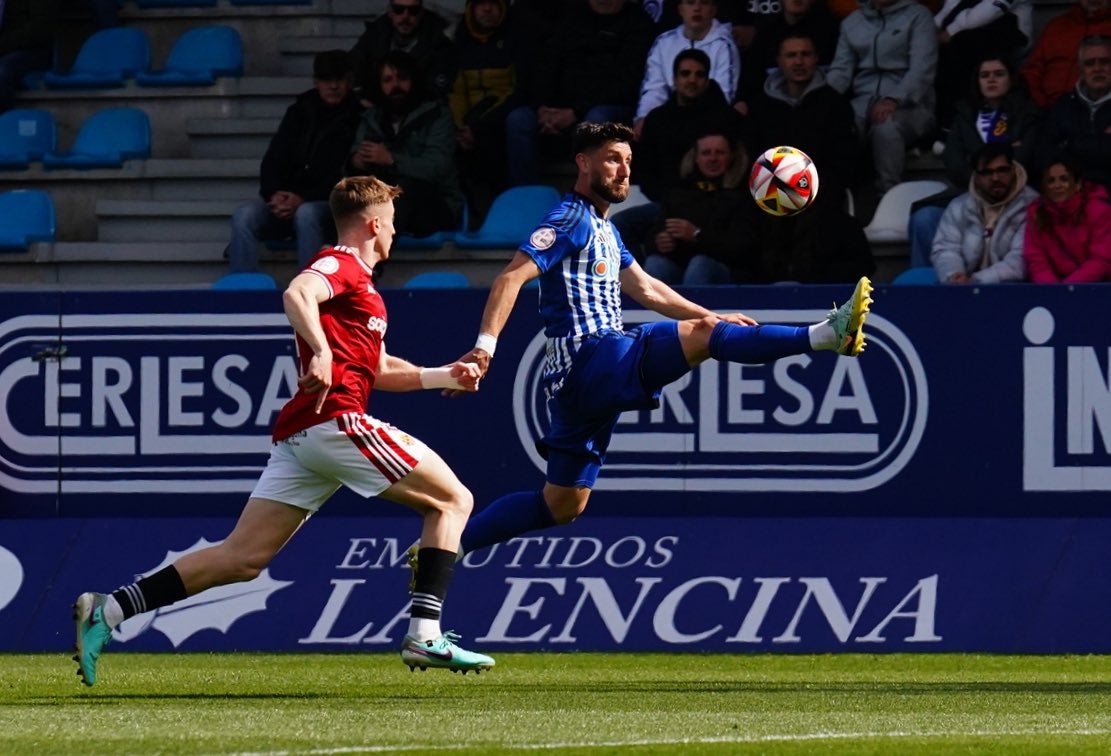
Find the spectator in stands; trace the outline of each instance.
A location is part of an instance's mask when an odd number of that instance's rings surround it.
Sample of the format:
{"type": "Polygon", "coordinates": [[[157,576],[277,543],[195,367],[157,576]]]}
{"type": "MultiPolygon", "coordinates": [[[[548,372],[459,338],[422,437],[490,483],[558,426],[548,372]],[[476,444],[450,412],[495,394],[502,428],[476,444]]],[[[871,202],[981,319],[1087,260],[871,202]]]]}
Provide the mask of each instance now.
{"type": "Polygon", "coordinates": [[[623,0],[587,0],[586,4],[573,8],[552,36],[549,49],[540,60],[536,78],[526,95],[531,101],[512,110],[507,117],[507,161],[510,185],[531,184],[539,181],[539,153],[544,150],[557,153],[568,146],[573,126],[582,121],[631,123],[648,50],[653,37],[653,27],[650,19],[640,8],[623,0]]]}
{"type": "Polygon", "coordinates": [[[48,70],[52,66],[59,8],[59,0],[7,0],[0,4],[0,113],[11,109],[18,89],[25,75],[31,72],[48,70]]]}
{"type": "Polygon", "coordinates": [[[358,127],[348,162],[348,175],[370,175],[402,188],[403,194],[395,200],[395,226],[397,233],[421,237],[457,227],[461,218],[463,200],[455,157],[455,130],[450,110],[442,100],[426,90],[417,62],[410,54],[400,51],[391,51],[379,63],[373,100],[375,104],[364,112],[358,127]]]}
{"type": "Polygon", "coordinates": [[[963,97],[965,83],[975,70],[987,50],[1010,63],[1017,63],[1022,53],[1031,44],[1033,23],[1031,0],[945,0],[944,5],[935,15],[939,46],[936,86],[938,127],[943,135],[949,128],[955,114],[954,106],[963,97]]]}
{"type": "Polygon", "coordinates": [[[916,203],[911,214],[908,233],[911,245],[911,267],[928,266],[933,237],[945,207],[968,186],[971,175],[970,161],[974,153],[987,142],[1009,142],[1015,150],[1015,157],[1025,167],[1033,165],[1033,157],[1038,144],[1038,132],[1042,119],[1041,109],[1029,98],[1022,80],[1011,65],[1003,58],[989,55],[982,59],[972,77],[968,96],[958,103],[947,139],[943,157],[947,176],[953,187],[916,203]]]}
{"type": "Polygon", "coordinates": [[[726,134],[717,133],[699,137],[684,159],[681,174],[684,181],[671,190],[663,204],[662,215],[654,231],[644,268],[648,274],[668,284],[697,285],[728,284],[731,279],[731,265],[738,251],[742,227],[740,223],[744,205],[751,202],[745,187],[745,175],[749,163],[741,143],[726,134]]]}
{"type": "Polygon", "coordinates": [[[1111,36],[1111,0],[1078,0],[1077,4],[1046,24],[1036,44],[1029,54],[1022,68],[1022,73],[1032,97],[1039,106],[1047,108],[1063,95],[1073,90],[1079,75],[1076,53],[1083,38],[1100,35],[1111,36]]]}
{"type": "Polygon", "coordinates": [[[1054,152],[1062,152],[1084,167],[1086,177],[1111,189],[1111,37],[1088,37],[1081,41],[1077,55],[1081,76],[1072,91],[1059,98],[1048,111],[1039,153],[1043,157],[1054,152]]]}
{"type": "MultiPolygon", "coordinates": [[[[742,22],[751,26],[753,14],[748,10],[749,0],[716,0],[716,8],[715,19],[730,26],[732,35],[739,50],[743,49],[740,40],[744,37],[741,31],[748,31],[740,26],[742,22]]],[[[682,23],[679,7],[681,0],[640,0],[641,8],[649,15],[656,27],[657,34],[662,34],[682,23]]],[[[774,10],[778,11],[778,0],[762,0],[766,4],[776,5],[774,10]]]]}
{"type": "Polygon", "coordinates": [[[755,99],[750,121],[750,148],[754,156],[778,145],[790,145],[802,150],[819,166],[820,192],[815,202],[843,206],[846,190],[852,185],[859,151],[859,142],[853,108],[843,94],[829,86],[819,66],[819,55],[815,40],[804,29],[791,29],[781,37],[777,52],[777,70],[770,75],[755,99]]]}
{"type": "Polygon", "coordinates": [[[1038,196],[1036,191],[1028,186],[1026,171],[1020,163],[1015,162],[1012,148],[1008,143],[992,142],[984,145],[975,155],[971,163],[973,174],[968,192],[957,197],[947,206],[933,242],[931,261],[940,282],[956,284],[980,283],[984,284],[1021,281],[1026,277],[1023,250],[1027,206],[1038,196]]]}
{"type": "Polygon", "coordinates": [[[683,158],[700,135],[713,131],[727,135],[734,141],[744,141],[747,137],[745,119],[730,107],[717,84],[710,78],[711,60],[703,50],[691,48],[680,52],[673,61],[673,78],[676,87],[665,103],[652,110],[646,118],[640,141],[636,145],[631,179],[651,202],[614,213],[612,220],[627,247],[639,260],[643,260],[643,247],[653,226],[659,217],[660,204],[680,179],[680,168],[683,158]]]}
{"type": "Polygon", "coordinates": [[[851,182],[859,145],[852,108],[845,97],[827,85],[819,67],[816,43],[803,29],[791,29],[780,39],[776,71],[768,77],[761,94],[754,100],[751,117],[752,151],[754,156],[783,143],[805,151],[819,167],[820,191],[812,206],[798,215],[780,218],[767,215],[750,202],[746,205],[749,233],[743,235],[745,249],[737,278],[748,283],[791,281],[806,283],[830,283],[852,281],[874,272],[875,264],[862,226],[845,208],[845,197],[851,182]]]}
{"type": "Polygon", "coordinates": [[[730,27],[716,20],[716,0],[680,0],[678,8],[683,21],[680,25],[658,36],[649,51],[634,122],[634,136],[640,139],[645,117],[653,109],[667,102],[675,88],[674,63],[676,54],[688,49],[701,49],[710,57],[712,76],[730,103],[734,98],[741,69],[739,53],[731,34],[730,27]]]}
{"type": "Polygon", "coordinates": [[[335,241],[335,230],[328,201],[332,188],[342,177],[349,146],[354,137],[360,109],[352,90],[352,71],[348,54],[341,49],[316,54],[313,65],[314,88],[300,95],[286,111],[260,165],[260,196],[236,209],[232,217],[228,258],[232,272],[257,271],[259,241],[293,238],[296,242],[299,266],[303,267],[322,247],[335,241]]]}
{"type": "Polygon", "coordinates": [[[804,33],[812,39],[816,48],[818,65],[827,67],[832,63],[837,46],[840,22],[829,10],[824,0],[784,0],[781,12],[774,16],[765,16],[757,28],[751,44],[745,55],[736,101],[736,106],[740,112],[747,114],[749,104],[763,92],[765,79],[778,67],[779,42],[790,32],[804,33]]]}
{"type": "Polygon", "coordinates": [[[1029,278],[1033,283],[1079,283],[1111,281],[1111,198],[1103,186],[1082,180],[1079,166],[1069,158],[1060,157],[1051,160],[1042,173],[1042,196],[1034,200],[1028,208],[1024,243],[1024,256],[1029,278]]]}
{"type": "Polygon", "coordinates": [[[876,174],[876,188],[881,194],[902,180],[907,148],[934,131],[934,74],[937,56],[937,36],[929,10],[913,0],[869,0],[842,22],[835,59],[827,75],[827,82],[840,92],[848,94],[856,114],[858,130],[870,145],[876,174]]]}
{"type": "Polygon", "coordinates": [[[454,40],[459,54],[459,69],[449,100],[456,129],[457,150],[472,224],[478,225],[493,200],[506,186],[505,153],[505,118],[517,85],[516,63],[517,57],[514,41],[505,22],[508,9],[505,0],[467,0],[462,21],[457,28],[454,40]]]}
{"type": "Polygon", "coordinates": [[[365,30],[351,50],[361,98],[369,105],[368,95],[377,89],[376,73],[383,58],[391,51],[405,51],[416,60],[427,90],[446,98],[455,79],[457,60],[456,49],[446,34],[447,22],[437,14],[423,7],[423,0],[389,0],[386,13],[373,20],[365,23],[365,30]]]}

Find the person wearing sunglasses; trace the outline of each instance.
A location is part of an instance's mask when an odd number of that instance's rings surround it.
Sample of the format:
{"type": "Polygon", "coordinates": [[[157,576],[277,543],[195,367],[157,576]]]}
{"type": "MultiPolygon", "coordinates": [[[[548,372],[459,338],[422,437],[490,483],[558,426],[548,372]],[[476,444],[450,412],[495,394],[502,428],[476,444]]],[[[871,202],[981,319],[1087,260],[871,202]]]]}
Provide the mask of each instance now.
{"type": "Polygon", "coordinates": [[[350,51],[354,63],[360,98],[366,106],[372,104],[372,94],[377,84],[377,68],[388,52],[405,51],[416,60],[427,88],[438,96],[447,97],[456,76],[458,57],[456,47],[446,33],[449,24],[439,15],[423,6],[423,0],[390,0],[381,16],[366,22],[364,31],[350,51]]]}

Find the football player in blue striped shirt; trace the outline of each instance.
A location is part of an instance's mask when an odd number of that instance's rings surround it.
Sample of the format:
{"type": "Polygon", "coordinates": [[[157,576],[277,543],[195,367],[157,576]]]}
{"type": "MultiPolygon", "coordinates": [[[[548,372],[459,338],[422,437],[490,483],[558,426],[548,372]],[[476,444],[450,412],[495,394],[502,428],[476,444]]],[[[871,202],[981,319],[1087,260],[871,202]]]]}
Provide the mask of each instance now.
{"type": "Polygon", "coordinates": [[[543,382],[551,417],[550,432],[537,444],[548,463],[543,489],[511,493],[494,501],[471,518],[463,534],[460,556],[533,530],[571,522],[583,512],[601,468],[616,420],[623,411],[656,408],[662,389],[708,358],[741,363],[763,363],[791,355],[828,349],[853,358],[864,349],[863,323],[872,303],[870,279],[861,277],[850,299],[821,322],[808,326],[760,325],[743,313],[717,314],[689,300],[643,271],[623,244],[607,216],[611,204],[622,202],[629,192],[632,130],[621,123],[580,123],[574,134],[573,150],[578,172],[574,188],[542,221],[494,283],[485,307],[476,347],[463,360],[476,362],[485,374],[496,349],[496,341],[524,284],[539,277],[540,307],[548,344],[543,382]],[[645,308],[671,318],[626,329],[622,320],[622,291],[645,308]]]}

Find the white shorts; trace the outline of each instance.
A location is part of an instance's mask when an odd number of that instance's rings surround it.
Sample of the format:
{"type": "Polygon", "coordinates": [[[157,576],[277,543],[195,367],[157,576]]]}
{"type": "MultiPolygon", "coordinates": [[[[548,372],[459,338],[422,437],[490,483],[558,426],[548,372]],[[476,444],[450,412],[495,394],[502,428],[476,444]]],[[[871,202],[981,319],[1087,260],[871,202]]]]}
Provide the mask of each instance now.
{"type": "Polygon", "coordinates": [[[342,485],[367,498],[380,494],[409,473],[420,461],[428,448],[424,443],[391,425],[364,414],[349,413],[303,430],[273,444],[267,465],[251,494],[251,498],[265,498],[314,512],[342,485]]]}

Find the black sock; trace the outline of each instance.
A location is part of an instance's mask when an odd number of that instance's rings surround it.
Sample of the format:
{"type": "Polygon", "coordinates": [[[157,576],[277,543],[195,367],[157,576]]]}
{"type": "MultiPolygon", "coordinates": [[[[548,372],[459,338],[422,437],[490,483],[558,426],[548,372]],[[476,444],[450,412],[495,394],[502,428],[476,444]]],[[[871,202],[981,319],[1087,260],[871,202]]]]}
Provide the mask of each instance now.
{"type": "Polygon", "coordinates": [[[180,575],[174,566],[171,565],[130,585],[122,587],[112,594],[123,611],[125,619],[143,613],[180,601],[188,596],[180,575]]]}
{"type": "Polygon", "coordinates": [[[411,616],[416,618],[439,619],[443,602],[453,575],[456,558],[456,553],[441,549],[428,547],[421,547],[418,553],[419,568],[416,575],[416,582],[412,597],[411,616]]]}

